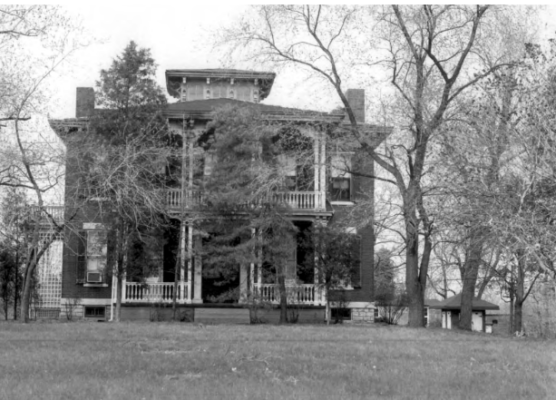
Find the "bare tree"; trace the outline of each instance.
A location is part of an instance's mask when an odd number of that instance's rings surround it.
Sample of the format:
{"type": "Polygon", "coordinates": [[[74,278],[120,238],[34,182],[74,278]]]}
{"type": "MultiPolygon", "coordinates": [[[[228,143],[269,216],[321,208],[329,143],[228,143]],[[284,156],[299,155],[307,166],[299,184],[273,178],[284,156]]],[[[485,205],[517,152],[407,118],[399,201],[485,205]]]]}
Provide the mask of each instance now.
{"type": "MultiPolygon", "coordinates": [[[[430,151],[430,144],[445,122],[445,117],[459,96],[478,82],[507,63],[503,58],[494,58],[487,65],[481,57],[481,46],[485,39],[485,28],[489,22],[490,6],[395,6],[380,8],[375,14],[367,8],[310,6],[261,6],[233,27],[223,32],[222,42],[232,44],[232,50],[252,60],[280,63],[291,63],[304,68],[323,78],[334,89],[346,110],[355,138],[372,159],[389,174],[388,181],[399,189],[403,210],[407,293],[410,299],[410,326],[423,326],[424,298],[435,222],[427,209],[424,199],[422,180],[427,171],[427,157],[430,151]],[[344,94],[344,79],[352,68],[361,74],[366,71],[356,67],[375,65],[380,60],[390,76],[389,81],[396,94],[394,106],[398,125],[403,127],[395,142],[391,142],[382,154],[376,151],[368,137],[360,129],[351,105],[344,94]],[[376,58],[371,57],[375,37],[379,37],[384,49],[376,58]]],[[[378,178],[367,170],[355,170],[351,173],[378,178]]]]}

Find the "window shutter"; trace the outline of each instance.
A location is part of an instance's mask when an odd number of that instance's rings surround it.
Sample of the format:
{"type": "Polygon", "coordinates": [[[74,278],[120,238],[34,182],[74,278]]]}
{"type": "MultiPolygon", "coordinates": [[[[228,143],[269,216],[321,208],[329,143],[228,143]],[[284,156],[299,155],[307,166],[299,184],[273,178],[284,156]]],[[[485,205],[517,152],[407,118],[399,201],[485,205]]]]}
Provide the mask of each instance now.
{"type": "Polygon", "coordinates": [[[112,230],[107,233],[107,257],[106,262],[107,260],[105,271],[104,270],[106,280],[104,282],[109,282],[108,278],[112,276],[115,266],[116,260],[116,234],[115,230],[112,230]]]}
{"type": "Polygon", "coordinates": [[[78,234],[77,264],[76,267],[76,283],[85,283],[86,266],[87,260],[86,256],[87,252],[87,231],[80,231],[78,234]]]}
{"type": "Polygon", "coordinates": [[[351,271],[351,283],[353,287],[360,288],[361,286],[361,236],[357,235],[353,235],[351,242],[351,261],[352,266],[351,271]]]}

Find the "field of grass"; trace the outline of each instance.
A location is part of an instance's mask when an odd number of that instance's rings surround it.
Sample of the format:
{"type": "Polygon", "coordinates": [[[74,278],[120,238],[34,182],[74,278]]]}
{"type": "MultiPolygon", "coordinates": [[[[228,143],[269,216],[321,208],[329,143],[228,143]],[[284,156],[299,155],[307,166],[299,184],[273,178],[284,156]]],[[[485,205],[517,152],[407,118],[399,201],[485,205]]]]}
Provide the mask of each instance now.
{"type": "Polygon", "coordinates": [[[305,399],[531,399],[556,399],[556,343],[434,329],[414,329],[373,325],[369,326],[244,326],[220,325],[208,326],[172,323],[36,323],[25,326],[1,322],[0,327],[0,399],[305,399]]]}

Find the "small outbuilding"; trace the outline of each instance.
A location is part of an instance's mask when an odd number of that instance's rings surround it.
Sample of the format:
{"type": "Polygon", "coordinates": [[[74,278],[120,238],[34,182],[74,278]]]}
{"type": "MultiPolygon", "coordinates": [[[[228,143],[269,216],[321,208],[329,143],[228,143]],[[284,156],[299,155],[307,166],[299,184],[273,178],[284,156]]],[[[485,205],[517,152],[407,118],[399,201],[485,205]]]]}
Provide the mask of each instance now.
{"type": "MultiPolygon", "coordinates": [[[[437,309],[441,310],[442,328],[446,329],[450,329],[459,327],[461,308],[461,300],[462,296],[461,293],[429,306],[430,309],[437,309]]],[[[499,310],[499,306],[478,298],[474,298],[472,305],[472,331],[486,332],[486,327],[485,318],[486,310],[499,310]]]]}

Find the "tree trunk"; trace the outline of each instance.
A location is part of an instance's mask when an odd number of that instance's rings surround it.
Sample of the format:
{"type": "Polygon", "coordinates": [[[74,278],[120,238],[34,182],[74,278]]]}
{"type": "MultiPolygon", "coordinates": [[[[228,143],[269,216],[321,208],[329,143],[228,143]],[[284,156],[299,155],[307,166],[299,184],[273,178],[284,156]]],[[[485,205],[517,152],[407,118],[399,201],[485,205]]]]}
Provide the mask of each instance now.
{"type": "Polygon", "coordinates": [[[509,328],[510,334],[514,334],[515,330],[514,331],[515,319],[515,300],[514,285],[513,276],[512,276],[509,289],[510,301],[510,317],[509,328]]]}
{"type": "Polygon", "coordinates": [[[327,325],[330,325],[331,313],[330,304],[329,293],[329,289],[328,285],[325,285],[325,293],[326,299],[325,316],[325,320],[327,325]]]}
{"type": "MultiPolygon", "coordinates": [[[[426,286],[426,271],[420,271],[419,262],[419,239],[418,226],[419,222],[413,210],[411,219],[406,217],[406,289],[409,300],[409,307],[408,305],[409,317],[408,326],[413,327],[424,327],[424,298],[426,286]]],[[[425,246],[423,254],[423,266],[428,263],[432,247],[429,240],[425,246]]]]}
{"type": "Polygon", "coordinates": [[[466,259],[463,266],[463,271],[461,271],[462,279],[463,283],[462,287],[461,310],[460,317],[459,328],[465,330],[471,330],[472,328],[473,302],[478,275],[479,268],[480,268],[483,246],[483,235],[477,230],[472,230],[466,259]]]}
{"type": "Polygon", "coordinates": [[[279,287],[280,293],[280,321],[279,319],[280,324],[286,323],[288,322],[287,309],[287,295],[285,283],[285,278],[284,274],[280,274],[278,278],[279,287]]]}
{"type": "Polygon", "coordinates": [[[123,293],[123,278],[125,275],[124,264],[124,260],[123,245],[121,241],[123,240],[123,234],[120,234],[118,247],[119,249],[118,253],[117,266],[117,275],[116,298],[116,307],[114,317],[114,322],[120,322],[121,310],[122,299],[123,293]]]}
{"type": "Polygon", "coordinates": [[[523,306],[525,299],[525,279],[526,257],[524,251],[518,251],[518,257],[517,278],[515,286],[514,320],[513,332],[521,332],[523,329],[523,323],[522,318],[523,310],[523,306]]]}
{"type": "Polygon", "coordinates": [[[32,275],[36,265],[32,261],[26,265],[24,280],[24,285],[22,294],[20,314],[20,321],[23,323],[29,323],[30,298],[31,286],[32,275]]]}
{"type": "Polygon", "coordinates": [[[17,313],[18,297],[19,287],[20,283],[18,277],[19,279],[19,243],[16,248],[15,268],[14,287],[14,297],[13,316],[14,320],[17,320],[17,313]]]}

